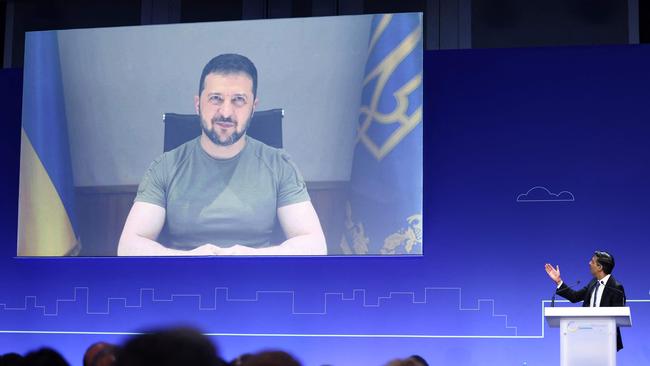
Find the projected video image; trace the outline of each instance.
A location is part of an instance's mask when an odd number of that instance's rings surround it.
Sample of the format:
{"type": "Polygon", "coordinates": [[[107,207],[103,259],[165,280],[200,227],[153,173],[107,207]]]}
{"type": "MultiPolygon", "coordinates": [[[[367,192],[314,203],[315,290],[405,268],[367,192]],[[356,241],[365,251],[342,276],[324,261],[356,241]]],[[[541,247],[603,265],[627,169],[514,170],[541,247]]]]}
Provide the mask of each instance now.
{"type": "Polygon", "coordinates": [[[35,32],[26,35],[20,175],[19,224],[17,252],[19,256],[95,256],[422,255],[422,14],[413,13],[128,27],[35,32]]]}

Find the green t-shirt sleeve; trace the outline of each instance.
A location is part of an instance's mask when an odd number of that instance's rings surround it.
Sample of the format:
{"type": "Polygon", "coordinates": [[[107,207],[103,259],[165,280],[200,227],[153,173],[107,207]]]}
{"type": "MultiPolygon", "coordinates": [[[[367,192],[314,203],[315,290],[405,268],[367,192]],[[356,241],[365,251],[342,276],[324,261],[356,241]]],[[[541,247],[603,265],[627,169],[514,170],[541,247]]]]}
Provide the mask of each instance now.
{"type": "Polygon", "coordinates": [[[305,182],[297,167],[289,155],[285,151],[281,151],[279,162],[280,162],[278,172],[278,183],[277,206],[281,207],[301,202],[310,201],[310,199],[305,182]]]}
{"type": "Polygon", "coordinates": [[[138,187],[137,194],[134,201],[137,202],[145,202],[157,205],[166,208],[166,188],[164,176],[164,156],[161,155],[151,163],[138,187]]]}

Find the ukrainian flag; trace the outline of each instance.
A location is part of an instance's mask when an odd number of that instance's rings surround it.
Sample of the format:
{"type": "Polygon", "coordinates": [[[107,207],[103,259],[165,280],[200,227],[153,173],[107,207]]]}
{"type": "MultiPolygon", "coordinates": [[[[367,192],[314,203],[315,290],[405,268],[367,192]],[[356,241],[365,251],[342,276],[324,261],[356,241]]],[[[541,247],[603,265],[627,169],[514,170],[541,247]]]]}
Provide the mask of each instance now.
{"type": "Polygon", "coordinates": [[[68,140],[68,135],[59,57],[57,34],[53,32],[27,32],[25,46],[23,96],[19,197],[18,256],[52,256],[73,255],[77,253],[80,247],[76,231],[76,220],[74,200],[74,190],[68,140]]]}
{"type": "Polygon", "coordinates": [[[340,245],[344,254],[422,254],[422,156],[423,152],[422,129],[422,106],[423,102],[422,75],[422,14],[414,13],[374,15],[371,25],[369,47],[362,93],[362,102],[358,124],[358,141],[355,151],[351,180],[349,202],[346,209],[345,232],[340,245]]]}

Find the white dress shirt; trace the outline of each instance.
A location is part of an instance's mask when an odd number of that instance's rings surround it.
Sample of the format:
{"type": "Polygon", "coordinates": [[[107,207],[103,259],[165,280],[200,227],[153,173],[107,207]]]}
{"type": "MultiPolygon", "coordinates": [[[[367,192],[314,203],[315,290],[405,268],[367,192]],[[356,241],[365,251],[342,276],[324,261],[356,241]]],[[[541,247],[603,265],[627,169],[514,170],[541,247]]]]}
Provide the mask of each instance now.
{"type": "Polygon", "coordinates": [[[600,284],[597,289],[592,295],[590,299],[590,306],[593,307],[600,307],[600,303],[602,299],[602,295],[604,291],[606,285],[610,277],[610,274],[608,274],[600,280],[599,279],[600,284]]]}

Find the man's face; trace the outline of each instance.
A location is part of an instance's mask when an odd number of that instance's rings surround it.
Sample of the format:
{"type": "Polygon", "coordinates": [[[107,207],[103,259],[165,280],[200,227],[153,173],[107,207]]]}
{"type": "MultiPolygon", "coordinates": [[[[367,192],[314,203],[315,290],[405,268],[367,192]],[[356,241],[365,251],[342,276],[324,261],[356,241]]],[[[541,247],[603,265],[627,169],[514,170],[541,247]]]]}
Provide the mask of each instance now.
{"type": "Polygon", "coordinates": [[[602,266],[598,263],[597,258],[594,254],[589,262],[590,272],[594,277],[595,277],[598,272],[602,270],[602,266]]]}
{"type": "Polygon", "coordinates": [[[257,104],[257,99],[253,98],[252,79],[244,73],[225,74],[209,73],[204,80],[204,88],[200,96],[195,97],[195,108],[200,117],[203,132],[215,145],[226,146],[234,144],[244,135],[249,125],[252,115],[257,104]]]}

